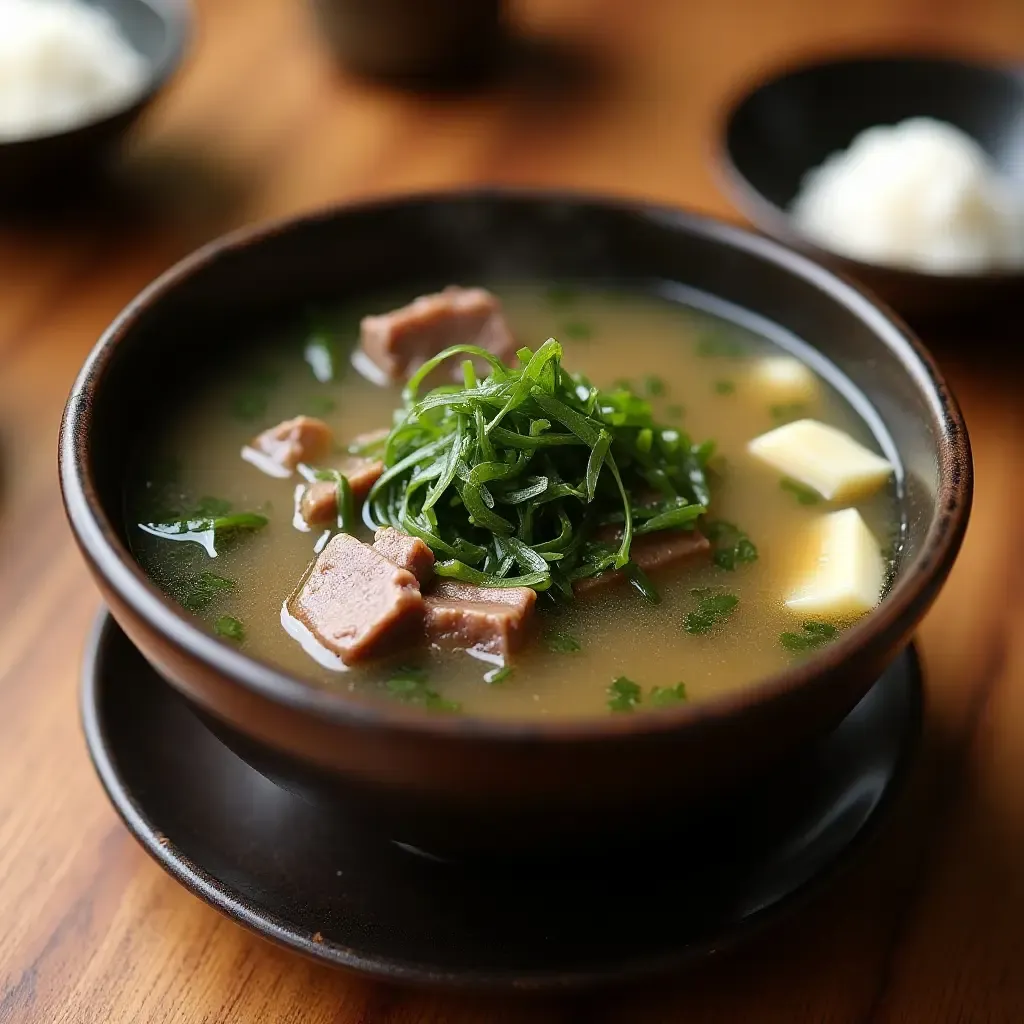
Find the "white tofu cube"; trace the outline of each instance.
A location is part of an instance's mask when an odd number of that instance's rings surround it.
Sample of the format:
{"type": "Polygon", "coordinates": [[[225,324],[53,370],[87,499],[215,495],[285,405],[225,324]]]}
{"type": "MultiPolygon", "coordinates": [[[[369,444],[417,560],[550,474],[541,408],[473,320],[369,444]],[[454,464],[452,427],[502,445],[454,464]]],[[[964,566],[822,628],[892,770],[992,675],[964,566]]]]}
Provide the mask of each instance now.
{"type": "Polygon", "coordinates": [[[860,500],[877,491],[892,475],[894,468],[890,462],[866,448],[838,429],[810,419],[803,419],[782,426],[756,438],[749,443],[748,450],[752,455],[789,477],[813,489],[826,499],[843,502],[860,500]]]}
{"type": "Polygon", "coordinates": [[[753,367],[752,376],[755,385],[768,400],[774,403],[788,403],[809,402],[815,399],[818,393],[818,380],[812,370],[799,360],[790,356],[772,356],[759,359],[753,367]]]}
{"type": "Polygon", "coordinates": [[[878,543],[856,509],[850,508],[825,515],[814,525],[811,540],[811,566],[806,576],[786,599],[786,606],[799,613],[837,619],[859,616],[873,609],[879,602],[884,581],[884,562],[878,543]]]}

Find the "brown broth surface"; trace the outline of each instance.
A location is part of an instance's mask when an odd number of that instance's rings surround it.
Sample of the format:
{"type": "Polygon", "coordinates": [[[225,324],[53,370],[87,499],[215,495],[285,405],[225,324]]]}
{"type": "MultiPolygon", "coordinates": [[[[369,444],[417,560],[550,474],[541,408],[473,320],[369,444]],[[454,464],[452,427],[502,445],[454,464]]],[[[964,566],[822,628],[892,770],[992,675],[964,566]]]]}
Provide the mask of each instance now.
{"type": "MultiPolygon", "coordinates": [[[[664,383],[664,393],[650,397],[657,420],[685,429],[694,440],[715,439],[722,476],[713,481],[712,518],[736,522],[757,545],[759,559],[729,572],[701,559],[654,578],[663,600],[652,606],[627,586],[607,588],[594,598],[541,614],[536,641],[513,659],[509,676],[495,685],[484,680],[494,667],[464,652],[412,651],[391,661],[339,673],[318,665],[281,627],[280,609],[308,568],[322,531],[301,532],[292,525],[295,480],[273,480],[240,459],[239,450],[259,430],[302,412],[325,418],[341,440],[390,423],[400,390],[371,385],[344,362],[340,380],[318,383],[303,355],[302,328],[282,332],[254,349],[253,366],[201,389],[154,445],[147,445],[135,483],[127,493],[129,522],[149,521],[169,493],[192,500],[215,495],[238,510],[264,511],[271,520],[263,530],[221,547],[212,561],[197,545],[156,539],[135,528],[131,538],[139,561],[161,586],[176,595],[183,574],[211,571],[236,582],[196,614],[210,626],[227,614],[244,623],[243,651],[318,685],[388,699],[384,684],[398,666],[419,665],[428,669],[430,687],[472,715],[514,717],[608,715],[608,685],[624,675],[648,690],[684,682],[690,702],[745,687],[792,662],[794,655],[779,644],[780,632],[800,629],[800,621],[783,603],[807,558],[809,527],[831,507],[826,503],[804,505],[780,486],[780,476],[746,454],[747,441],[783,422],[806,415],[837,426],[878,451],[872,432],[838,391],[821,379],[817,399],[800,409],[781,410],[751,379],[756,359],[780,352],[776,345],[748,329],[692,307],[657,297],[614,291],[553,294],[541,288],[497,288],[518,341],[534,349],[550,335],[563,342],[565,369],[583,372],[600,387],[626,377],[641,394],[654,376],[664,383]],[[692,635],[684,629],[685,615],[696,607],[698,587],[735,595],[740,601],[732,615],[708,635],[692,635]],[[553,631],[573,636],[582,647],[578,653],[552,653],[545,638],[553,631]]],[[[858,506],[884,551],[891,547],[899,519],[895,486],[858,506]]],[[[397,304],[379,298],[354,313],[379,312],[397,304]]]]}

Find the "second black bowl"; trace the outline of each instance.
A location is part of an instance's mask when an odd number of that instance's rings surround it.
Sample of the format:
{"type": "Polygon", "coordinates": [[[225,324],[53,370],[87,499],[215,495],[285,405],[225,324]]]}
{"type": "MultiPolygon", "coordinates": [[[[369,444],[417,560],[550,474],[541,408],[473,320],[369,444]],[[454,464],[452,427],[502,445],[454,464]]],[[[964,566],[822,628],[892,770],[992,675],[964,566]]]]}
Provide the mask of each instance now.
{"type": "Polygon", "coordinates": [[[906,317],[918,321],[953,312],[972,312],[1003,305],[1022,294],[1024,270],[975,274],[933,274],[860,261],[819,248],[798,230],[788,211],[805,175],[836,151],[846,149],[860,132],[875,125],[892,125],[911,117],[926,116],[951,123],[977,140],[1000,172],[1024,190],[1024,73],[1015,69],[926,56],[876,56],[831,60],[784,71],[740,98],[727,116],[722,143],[728,189],[737,206],[757,227],[856,277],[906,317]]]}
{"type": "Polygon", "coordinates": [[[185,0],[169,3],[158,0],[96,0],[95,5],[109,14],[126,40],[142,56],[148,72],[138,92],[120,107],[60,131],[0,141],[0,206],[19,205],[24,198],[65,198],[68,192],[93,174],[177,68],[183,55],[188,31],[188,8],[185,0]]]}

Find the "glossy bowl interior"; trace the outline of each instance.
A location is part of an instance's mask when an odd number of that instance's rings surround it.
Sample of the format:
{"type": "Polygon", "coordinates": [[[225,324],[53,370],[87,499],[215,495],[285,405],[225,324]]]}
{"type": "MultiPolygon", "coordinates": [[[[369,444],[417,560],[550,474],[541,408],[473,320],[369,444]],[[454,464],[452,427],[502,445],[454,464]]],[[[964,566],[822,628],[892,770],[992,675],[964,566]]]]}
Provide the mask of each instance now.
{"type": "Polygon", "coordinates": [[[986,151],[999,171],[1024,193],[1024,71],[936,57],[912,56],[882,56],[839,59],[786,70],[762,82],[736,102],[727,116],[721,141],[727,191],[741,211],[759,228],[855,277],[914,323],[950,313],[975,313],[987,307],[1018,304],[1024,287],[1024,270],[975,274],[932,274],[863,262],[821,249],[800,233],[787,213],[805,174],[835,152],[845,149],[861,131],[876,125],[895,124],[910,117],[929,116],[953,124],[975,139],[986,151]]]}
{"type": "Polygon", "coordinates": [[[539,850],[626,835],[678,822],[681,809],[712,798],[835,724],[853,707],[905,643],[947,574],[965,529],[971,498],[971,460],[959,410],[931,361],[909,334],[856,289],[769,239],[683,212],[570,195],[486,192],[415,197],[348,207],[234,235],[199,252],[164,275],[125,310],[90,355],[68,402],[60,444],[61,482],[73,531],[115,616],[140,650],[247,760],[272,777],[373,821],[395,838],[433,850],[539,850]],[[665,713],[561,722],[522,722],[434,715],[395,705],[370,706],[318,689],[251,658],[207,633],[148,581],[128,551],[122,501],[123,480],[141,428],[160,415],[160,395],[171,395],[201,369],[208,346],[244,348],[247,326],[318,301],[341,301],[365,292],[511,280],[613,282],[645,290],[683,284],[752,311],[819,348],[873,404],[882,436],[903,467],[906,536],[896,581],[882,606],[820,654],[743,692],[665,713]]]}
{"type": "Polygon", "coordinates": [[[124,106],[96,119],[59,132],[0,142],[0,204],[30,194],[43,194],[59,185],[62,192],[93,173],[105,157],[109,156],[123,136],[178,66],[184,53],[188,30],[188,0],[90,0],[92,5],[107,11],[118,24],[123,35],[148,64],[148,73],[139,93],[124,106]]]}

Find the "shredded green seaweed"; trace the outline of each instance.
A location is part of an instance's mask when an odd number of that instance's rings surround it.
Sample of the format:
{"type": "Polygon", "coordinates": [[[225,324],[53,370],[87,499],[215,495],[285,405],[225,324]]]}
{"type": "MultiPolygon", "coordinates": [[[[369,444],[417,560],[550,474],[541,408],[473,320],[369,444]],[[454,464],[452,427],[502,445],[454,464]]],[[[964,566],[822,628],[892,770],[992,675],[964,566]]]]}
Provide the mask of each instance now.
{"type": "Polygon", "coordinates": [[[569,375],[561,366],[562,346],[551,338],[535,351],[520,349],[518,367],[507,367],[489,352],[472,345],[453,346],[425,363],[407,383],[403,404],[381,453],[385,468],[363,504],[363,519],[372,530],[390,525],[424,541],[435,554],[437,575],[489,587],[523,586],[571,599],[573,582],[613,569],[626,570],[630,583],[648,599],[657,600],[656,591],[629,558],[633,536],[663,530],[692,529],[707,510],[711,497],[705,470],[713,444],[695,444],[679,429],[656,424],[649,402],[624,386],[601,391],[580,374],[569,375]],[[454,358],[463,362],[463,385],[447,384],[421,394],[421,386],[440,364],[454,358]],[[486,366],[488,376],[478,379],[476,367],[486,366]]]}

